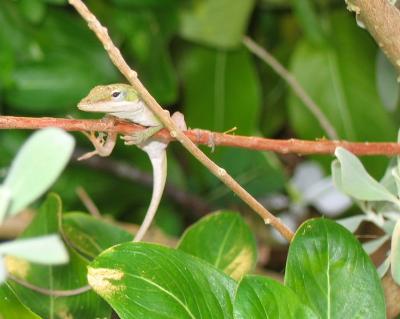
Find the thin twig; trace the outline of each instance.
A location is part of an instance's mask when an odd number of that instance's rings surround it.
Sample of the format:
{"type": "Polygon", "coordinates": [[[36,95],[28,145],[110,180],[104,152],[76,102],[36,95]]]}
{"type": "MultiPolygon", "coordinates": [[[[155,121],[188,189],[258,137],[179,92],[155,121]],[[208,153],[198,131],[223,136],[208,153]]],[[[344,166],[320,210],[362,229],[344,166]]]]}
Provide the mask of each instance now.
{"type": "MultiPolygon", "coordinates": [[[[109,157],[105,158],[101,157],[94,157],[85,161],[81,161],[78,163],[92,168],[106,171],[120,178],[126,179],[137,183],[138,182],[151,188],[153,179],[152,175],[144,172],[136,168],[131,164],[114,160],[109,157]]],[[[165,188],[165,194],[182,207],[184,207],[187,212],[198,218],[204,216],[204,214],[211,211],[213,209],[201,198],[191,194],[168,182],[167,181],[165,188]]],[[[87,152],[79,151],[80,155],[87,152]]],[[[74,157],[79,157],[76,153],[74,157]]]]}
{"type": "MultiPolygon", "coordinates": [[[[193,143],[207,145],[212,141],[214,146],[225,146],[242,148],[263,151],[272,151],[276,153],[285,154],[293,153],[299,155],[322,154],[334,154],[336,148],[341,147],[345,148],[354,154],[360,156],[371,156],[376,155],[391,156],[400,155],[400,144],[393,142],[360,142],[321,140],[309,141],[311,140],[288,139],[284,140],[278,139],[271,139],[258,137],[234,135],[208,131],[208,130],[195,129],[183,132],[193,143]]],[[[136,124],[122,121],[88,120],[66,119],[60,118],[38,118],[6,116],[0,116],[0,129],[36,129],[48,127],[58,127],[68,131],[93,131],[116,132],[123,134],[128,134],[146,129],[136,124]]],[[[171,141],[175,140],[168,131],[164,129],[157,133],[154,137],[166,141],[171,141]]]]}
{"type": "Polygon", "coordinates": [[[86,292],[91,290],[91,286],[84,286],[76,289],[64,290],[57,290],[49,289],[37,286],[19,278],[13,275],[8,273],[7,275],[8,279],[10,279],[23,286],[36,292],[40,293],[44,295],[58,297],[66,297],[78,295],[86,292]]]}
{"type": "Polygon", "coordinates": [[[97,218],[101,218],[102,217],[98,208],[94,202],[90,197],[86,191],[83,187],[80,186],[76,188],[76,193],[88,211],[91,215],[97,218]]]}
{"type": "Polygon", "coordinates": [[[339,138],[337,133],[335,129],[323,112],[322,113],[321,109],[315,102],[308,94],[294,76],[272,55],[264,48],[259,45],[249,37],[245,36],[242,41],[245,46],[254,54],[267,64],[281,77],[287,82],[294,92],[318,121],[321,126],[324,130],[329,138],[329,139],[336,140],[339,138]]]}
{"type": "Polygon", "coordinates": [[[81,0],[69,0],[69,3],[74,6],[79,13],[86,21],[89,27],[96,35],[103,45],[113,63],[127,79],[130,83],[138,92],[145,103],[154,113],[162,123],[169,131],[171,135],[177,139],[183,146],[211,172],[224,183],[239,197],[251,207],[256,212],[261,216],[266,223],[270,224],[274,227],[289,241],[293,238],[293,232],[276,217],[266,209],[253,197],[244,189],[222,168],[217,165],[206,156],[177,126],[173,121],[167,112],[165,112],[144,86],[138,78],[137,73],[130,68],[122,56],[118,48],[116,48],[108,34],[107,29],[100,24],[96,17],[92,14],[81,0]]]}
{"type": "Polygon", "coordinates": [[[400,75],[400,39],[399,35],[400,25],[400,11],[397,7],[393,5],[387,0],[345,0],[348,10],[355,12],[357,16],[358,21],[362,23],[367,29],[395,67],[397,71],[400,75]]]}

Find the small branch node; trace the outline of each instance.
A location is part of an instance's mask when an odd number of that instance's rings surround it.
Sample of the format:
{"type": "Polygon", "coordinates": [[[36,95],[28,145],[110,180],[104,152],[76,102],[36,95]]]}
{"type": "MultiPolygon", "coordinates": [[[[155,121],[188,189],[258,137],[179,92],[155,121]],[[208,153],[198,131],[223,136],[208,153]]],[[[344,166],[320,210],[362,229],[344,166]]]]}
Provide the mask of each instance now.
{"type": "Polygon", "coordinates": [[[219,177],[223,177],[227,175],[227,174],[226,170],[220,167],[218,170],[218,175],[219,177]]]}

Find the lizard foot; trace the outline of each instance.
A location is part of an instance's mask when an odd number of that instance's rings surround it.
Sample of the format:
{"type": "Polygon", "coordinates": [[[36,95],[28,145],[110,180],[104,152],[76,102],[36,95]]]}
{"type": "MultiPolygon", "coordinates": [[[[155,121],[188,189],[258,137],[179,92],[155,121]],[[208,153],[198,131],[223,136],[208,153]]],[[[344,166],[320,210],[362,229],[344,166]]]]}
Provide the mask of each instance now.
{"type": "Polygon", "coordinates": [[[129,135],[125,135],[121,137],[124,141],[125,146],[126,145],[139,145],[143,143],[151,137],[160,130],[162,129],[162,125],[158,125],[160,126],[149,127],[143,131],[134,132],[129,135]]]}
{"type": "Polygon", "coordinates": [[[134,132],[133,134],[121,136],[121,139],[124,140],[124,144],[127,145],[137,145],[143,143],[148,137],[142,132],[134,132]]]}
{"type": "Polygon", "coordinates": [[[117,133],[109,133],[99,132],[97,136],[95,131],[88,132],[82,132],[91,142],[95,148],[95,150],[84,154],[77,159],[80,160],[85,160],[97,155],[104,157],[109,156],[113,149],[115,144],[117,133]]]}

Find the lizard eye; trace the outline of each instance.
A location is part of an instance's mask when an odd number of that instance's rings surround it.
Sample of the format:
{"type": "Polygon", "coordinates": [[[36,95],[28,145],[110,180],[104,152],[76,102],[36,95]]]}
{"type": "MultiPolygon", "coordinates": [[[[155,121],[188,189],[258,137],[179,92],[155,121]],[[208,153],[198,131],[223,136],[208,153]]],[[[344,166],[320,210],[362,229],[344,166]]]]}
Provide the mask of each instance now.
{"type": "Polygon", "coordinates": [[[116,91],[112,92],[111,96],[114,98],[118,98],[121,94],[121,92],[119,91],[116,91]]]}

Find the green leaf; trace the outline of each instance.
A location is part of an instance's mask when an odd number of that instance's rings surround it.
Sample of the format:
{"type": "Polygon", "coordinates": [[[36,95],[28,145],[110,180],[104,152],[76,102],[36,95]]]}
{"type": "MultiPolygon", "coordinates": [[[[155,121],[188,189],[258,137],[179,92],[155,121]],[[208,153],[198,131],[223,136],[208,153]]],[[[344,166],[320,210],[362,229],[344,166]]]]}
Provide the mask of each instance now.
{"type": "MultiPolygon", "coordinates": [[[[65,318],[108,318],[110,314],[110,309],[104,301],[92,291],[89,291],[75,296],[63,297],[59,297],[43,295],[16,283],[10,280],[9,283],[22,303],[44,318],[64,319],[65,318]]],[[[69,290],[79,288],[87,285],[86,272],[87,262],[71,250],[69,250],[70,262],[64,266],[46,266],[30,263],[22,259],[10,256],[5,258],[8,271],[15,276],[28,282],[34,285],[52,290],[69,290]]],[[[28,238],[58,232],[61,215],[61,199],[56,195],[51,193],[43,204],[32,222],[22,235],[22,238],[28,238]]]]}
{"type": "Polygon", "coordinates": [[[247,23],[255,2],[254,0],[204,0],[202,1],[187,1],[182,7],[180,32],[182,37],[189,40],[214,46],[225,48],[237,46],[240,44],[243,36],[246,31],[247,23]]]}
{"type": "Polygon", "coordinates": [[[337,188],[341,190],[345,193],[359,200],[380,201],[390,201],[398,205],[399,205],[398,199],[388,190],[369,175],[362,164],[359,159],[350,152],[340,146],[335,150],[335,154],[338,158],[338,162],[334,162],[332,166],[332,173],[334,182],[337,188]]]}
{"type": "Polygon", "coordinates": [[[116,244],[124,242],[130,241],[134,238],[131,234],[117,226],[86,214],[74,212],[75,213],[69,213],[63,216],[63,232],[69,243],[80,252],[91,258],[95,257],[104,250],[116,244]]]}
{"type": "Polygon", "coordinates": [[[310,0],[301,0],[293,2],[293,6],[297,17],[308,40],[316,44],[325,44],[326,40],[322,31],[323,29],[319,20],[314,3],[310,0]]]}
{"type": "Polygon", "coordinates": [[[52,235],[42,236],[26,239],[19,239],[0,244],[0,255],[9,255],[22,258],[32,262],[43,264],[64,264],[68,262],[68,254],[64,245],[59,236],[53,233],[52,235]],[[42,253],[46,250],[46,254],[42,253]]]}
{"type": "Polygon", "coordinates": [[[37,56],[33,58],[22,60],[17,66],[13,74],[13,85],[5,93],[6,101],[14,108],[32,113],[63,114],[68,111],[95,85],[105,81],[115,81],[119,78],[106,53],[97,40],[84,23],[66,11],[51,9],[36,31],[32,46],[37,56]],[[68,54],[72,51],[76,54],[68,54]]]}
{"type": "Polygon", "coordinates": [[[397,73],[395,68],[390,62],[386,56],[382,51],[378,51],[376,61],[376,81],[380,97],[383,104],[389,111],[395,111],[399,101],[399,97],[400,93],[399,87],[397,79],[397,73]]]}
{"type": "Polygon", "coordinates": [[[251,275],[253,276],[246,275],[241,281],[237,290],[234,305],[234,309],[235,319],[245,319],[249,318],[256,319],[282,318],[289,319],[309,319],[318,318],[314,312],[310,308],[303,304],[293,291],[274,280],[264,277],[251,275]]]}
{"type": "MultiPolygon", "coordinates": [[[[283,191],[285,187],[285,176],[284,169],[275,154],[268,152],[249,152],[245,149],[231,148],[218,148],[210,157],[219,165],[227,170],[231,175],[236,180],[250,193],[254,196],[264,196],[269,193],[283,191]]],[[[209,185],[211,192],[207,195],[213,199],[222,197],[225,202],[238,202],[241,200],[234,194],[214,176],[209,175],[206,178],[210,180],[209,185]]]]}
{"type": "Polygon", "coordinates": [[[0,285],[0,318],[9,319],[40,319],[40,317],[34,313],[23,304],[21,302],[16,296],[13,291],[8,284],[4,283],[6,284],[0,285]]]}
{"type": "Polygon", "coordinates": [[[55,5],[63,5],[67,4],[67,0],[43,0],[44,2],[55,5]]]}
{"type": "Polygon", "coordinates": [[[50,57],[42,62],[25,63],[18,66],[14,73],[15,87],[6,93],[6,101],[14,107],[19,109],[28,110],[33,113],[51,112],[53,114],[69,111],[87,92],[88,88],[92,87],[104,80],[97,70],[93,72],[93,65],[86,63],[84,59],[71,55],[65,53],[58,56],[50,57]]]}
{"type": "Polygon", "coordinates": [[[41,21],[43,18],[45,14],[46,8],[46,6],[42,0],[22,0],[18,3],[21,11],[28,20],[33,23],[37,23],[41,21]]]}
{"type": "Polygon", "coordinates": [[[138,11],[130,10],[121,10],[117,11],[114,17],[116,26],[123,33],[127,40],[127,44],[128,52],[134,59],[137,70],[146,86],[156,99],[163,104],[170,104],[176,101],[178,94],[178,81],[177,77],[168,48],[170,43],[171,36],[175,33],[177,26],[177,8],[171,5],[168,9],[156,11],[142,10],[138,11]]]}
{"type": "MultiPolygon", "coordinates": [[[[341,11],[328,17],[326,23],[331,31],[328,40],[329,45],[314,45],[304,40],[300,41],[293,54],[290,68],[291,72],[319,106],[338,132],[339,138],[356,141],[380,141],[395,140],[396,128],[392,120],[382,104],[377,89],[375,79],[375,58],[377,50],[375,44],[368,34],[357,26],[353,17],[341,11]],[[373,130],[369,125],[365,123],[373,123],[373,130]]],[[[317,121],[295,95],[291,93],[289,101],[289,113],[291,126],[299,137],[309,139],[314,139],[325,135],[317,121]]],[[[387,163],[387,159],[381,158],[369,158],[365,160],[369,167],[375,175],[382,173],[387,163]]]]}
{"type": "Polygon", "coordinates": [[[184,95],[185,115],[187,122],[192,126],[217,131],[225,131],[234,127],[238,127],[237,134],[252,134],[257,126],[260,103],[260,87],[255,70],[248,52],[242,48],[235,51],[221,51],[209,49],[202,47],[194,47],[186,52],[181,62],[182,75],[185,85],[184,95]]]}
{"type": "Polygon", "coordinates": [[[400,218],[397,222],[392,235],[391,244],[390,260],[391,264],[391,273],[393,278],[396,283],[400,285],[400,218]]]}
{"type": "Polygon", "coordinates": [[[254,269],[257,256],[256,242],[251,230],[238,213],[226,211],[222,211],[217,213],[211,214],[203,218],[186,230],[182,236],[178,245],[178,249],[207,261],[217,268],[221,270],[234,279],[239,279],[248,272],[254,269]]]}
{"type": "Polygon", "coordinates": [[[75,142],[71,135],[57,128],[48,128],[36,132],[29,138],[21,148],[12,164],[9,172],[4,182],[3,186],[10,192],[12,200],[8,212],[10,214],[15,214],[38,198],[51,186],[61,173],[68,162],[72,153],[75,142]]]}
{"type": "Polygon", "coordinates": [[[122,319],[137,318],[157,319],[162,318],[232,318],[232,305],[234,292],[236,284],[232,279],[202,260],[187,254],[181,251],[152,244],[142,243],[125,243],[113,247],[100,254],[90,265],[88,271],[88,280],[93,289],[108,302],[122,319]]]}
{"type": "Polygon", "coordinates": [[[375,268],[360,244],[348,230],[332,221],[324,219],[314,219],[306,222],[298,229],[290,246],[286,265],[285,284],[295,292],[302,302],[309,306],[320,318],[340,319],[353,318],[373,319],[386,318],[386,312],[383,292],[380,281],[375,268]]]}
{"type": "Polygon", "coordinates": [[[156,8],[163,7],[169,7],[172,5],[179,3],[180,0],[112,0],[112,1],[116,6],[121,7],[125,6],[125,7],[134,9],[141,8],[141,9],[146,8],[152,7],[156,8]]]}

